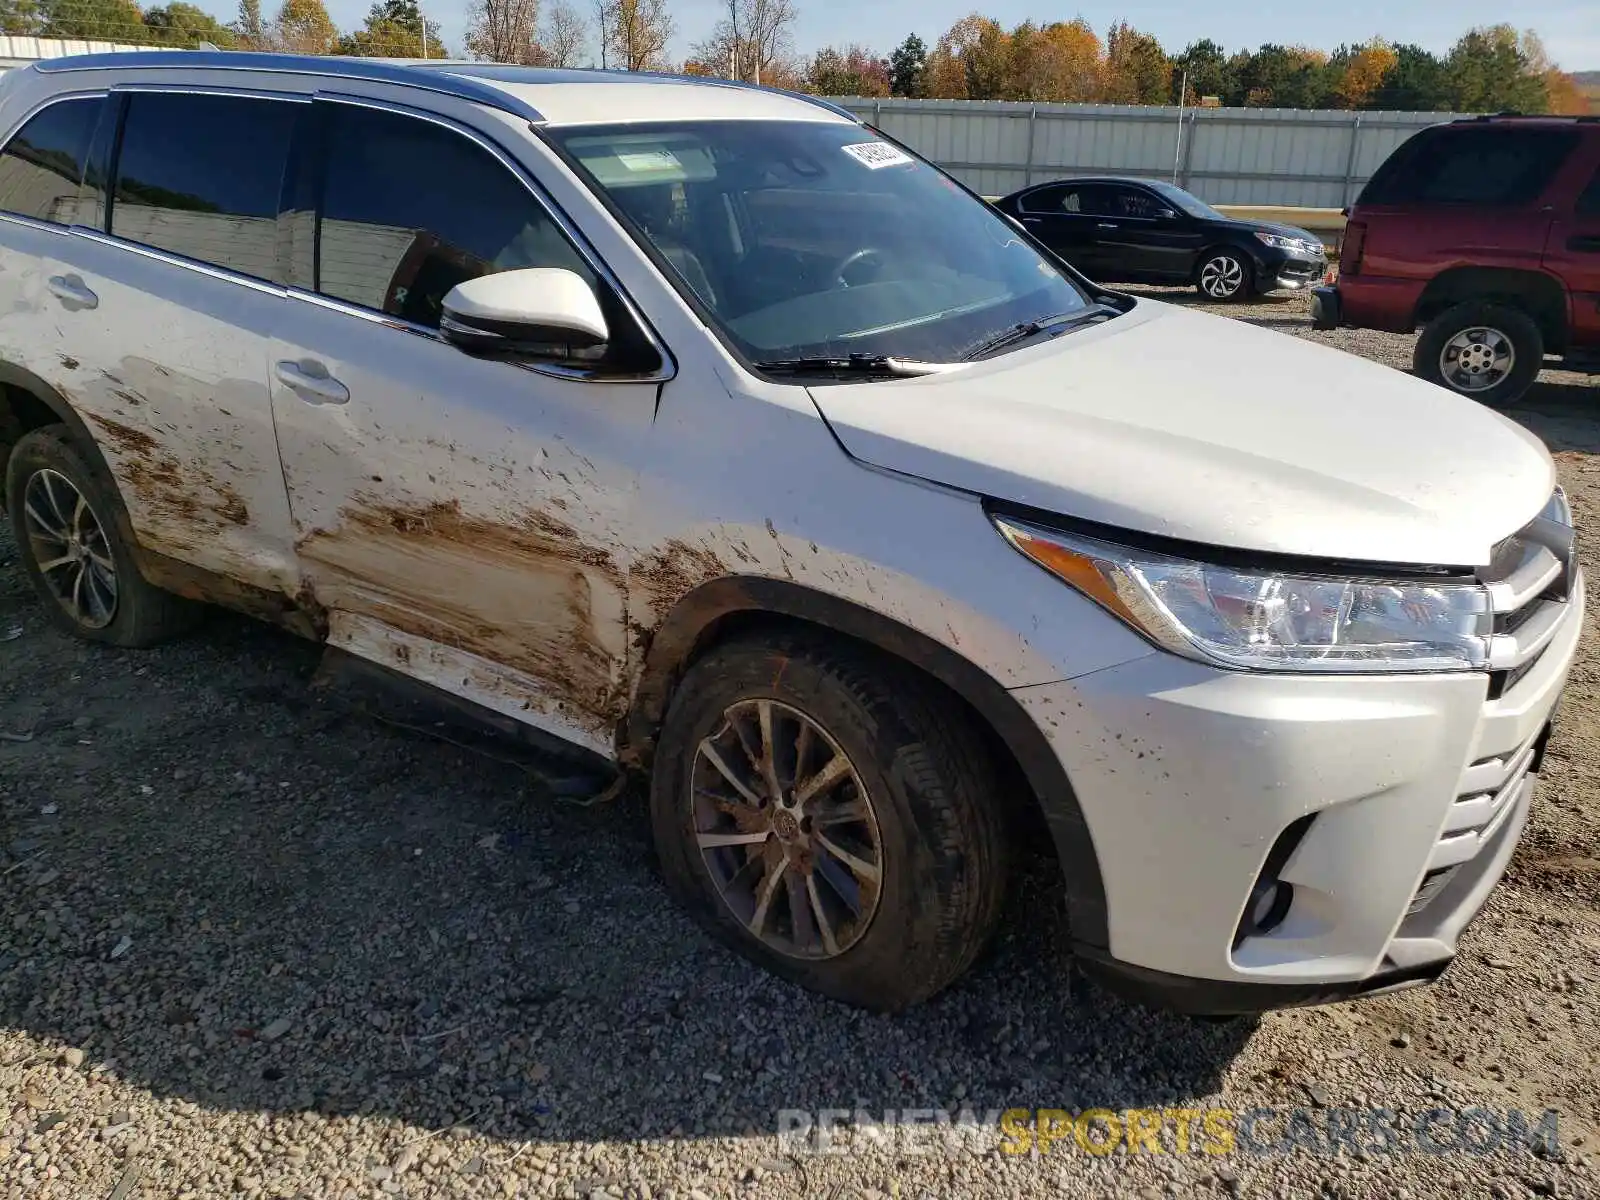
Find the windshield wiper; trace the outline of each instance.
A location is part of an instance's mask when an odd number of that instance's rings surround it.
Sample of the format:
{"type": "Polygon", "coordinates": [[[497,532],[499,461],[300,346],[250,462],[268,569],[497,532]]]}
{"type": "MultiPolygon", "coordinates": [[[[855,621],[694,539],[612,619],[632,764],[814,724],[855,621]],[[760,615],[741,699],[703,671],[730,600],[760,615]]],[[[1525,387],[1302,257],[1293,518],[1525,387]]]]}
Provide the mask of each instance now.
{"type": "Polygon", "coordinates": [[[1096,323],[1117,314],[1104,305],[1097,304],[1077,312],[1044,317],[1016,324],[974,347],[962,356],[964,361],[970,361],[1012,346],[1043,333],[1053,331],[1051,336],[1057,336],[1069,328],[1082,324],[1096,323]]]}
{"type": "Polygon", "coordinates": [[[856,354],[840,357],[817,356],[757,361],[754,365],[762,371],[804,374],[858,374],[897,377],[921,376],[958,369],[961,365],[956,363],[937,363],[897,358],[885,355],[856,354]]]}

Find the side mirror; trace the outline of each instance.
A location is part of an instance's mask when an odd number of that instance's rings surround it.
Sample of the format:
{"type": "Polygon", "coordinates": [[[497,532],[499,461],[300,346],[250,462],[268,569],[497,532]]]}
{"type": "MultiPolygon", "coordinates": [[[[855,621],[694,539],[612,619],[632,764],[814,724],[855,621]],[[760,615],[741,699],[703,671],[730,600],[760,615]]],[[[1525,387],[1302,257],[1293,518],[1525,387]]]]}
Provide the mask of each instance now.
{"type": "Polygon", "coordinates": [[[1178,216],[1177,212],[1170,208],[1159,208],[1154,215],[1157,220],[1176,220],[1178,216]]]}
{"type": "Polygon", "coordinates": [[[440,331],[448,341],[465,349],[551,360],[595,360],[602,356],[610,334],[598,300],[588,282],[570,270],[554,268],[527,268],[486,275],[466,280],[451,289],[444,297],[440,331]]]}

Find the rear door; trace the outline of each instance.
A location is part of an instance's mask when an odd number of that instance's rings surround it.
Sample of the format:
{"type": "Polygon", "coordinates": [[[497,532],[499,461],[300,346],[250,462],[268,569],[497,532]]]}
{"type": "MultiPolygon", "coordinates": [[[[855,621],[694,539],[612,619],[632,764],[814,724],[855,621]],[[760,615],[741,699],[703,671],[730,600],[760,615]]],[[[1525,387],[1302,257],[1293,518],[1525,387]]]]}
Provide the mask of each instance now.
{"type": "MultiPolygon", "coordinates": [[[[1561,278],[1568,291],[1571,317],[1571,345],[1587,350],[1590,357],[1600,350],[1600,161],[1597,161],[1571,212],[1560,214],[1552,226],[1544,260],[1546,269],[1561,278]]],[[[1591,138],[1591,158],[1600,159],[1600,138],[1591,138]]]]}
{"type": "Polygon", "coordinates": [[[1091,184],[1059,183],[1039,188],[1022,196],[1019,206],[1019,218],[1033,235],[1077,269],[1094,279],[1109,278],[1099,273],[1105,265],[1098,242],[1097,215],[1106,208],[1105,188],[1091,184]]]}
{"type": "Polygon", "coordinates": [[[89,205],[82,225],[58,241],[49,281],[61,390],[83,417],[114,472],[140,543],[164,557],[162,582],[179,588],[215,586],[217,580],[184,573],[183,565],[277,594],[293,594],[297,584],[267,378],[271,331],[285,300],[276,259],[277,214],[292,126],[307,105],[292,98],[140,89],[112,93],[98,155],[91,153],[89,205]]]}

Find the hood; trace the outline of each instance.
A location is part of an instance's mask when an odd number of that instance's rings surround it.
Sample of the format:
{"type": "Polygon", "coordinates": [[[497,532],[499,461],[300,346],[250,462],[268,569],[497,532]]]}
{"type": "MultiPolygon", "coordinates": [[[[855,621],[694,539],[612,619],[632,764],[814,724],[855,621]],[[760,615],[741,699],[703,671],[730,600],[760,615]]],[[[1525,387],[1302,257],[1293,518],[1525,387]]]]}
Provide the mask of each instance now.
{"type": "Polygon", "coordinates": [[[1234,549],[1379,563],[1475,566],[1489,562],[1493,545],[1534,518],[1556,486],[1554,463],[1538,438],[1476,402],[1347,353],[1236,321],[1142,300],[1125,316],[953,372],[910,379],[812,387],[811,396],[847,452],[864,463],[967,491],[1105,525],[1234,549]]]}

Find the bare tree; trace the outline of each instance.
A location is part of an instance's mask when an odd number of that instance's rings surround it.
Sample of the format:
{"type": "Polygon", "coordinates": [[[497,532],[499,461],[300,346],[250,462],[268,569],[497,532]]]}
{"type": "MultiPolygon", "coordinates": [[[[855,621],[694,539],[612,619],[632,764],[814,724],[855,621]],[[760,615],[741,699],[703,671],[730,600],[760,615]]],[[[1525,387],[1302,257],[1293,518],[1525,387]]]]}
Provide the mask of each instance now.
{"type": "Polygon", "coordinates": [[[666,0],[601,0],[602,24],[601,28],[602,66],[606,65],[606,52],[609,47],[610,65],[629,71],[655,70],[665,66],[665,49],[673,31],[673,21],[666,9],[666,0]]]}
{"type": "Polygon", "coordinates": [[[540,43],[546,65],[554,67],[574,67],[579,65],[589,36],[588,23],[580,11],[564,0],[556,0],[546,9],[540,43]]]}
{"type": "Polygon", "coordinates": [[[610,52],[612,48],[612,31],[617,17],[619,0],[594,0],[600,57],[601,70],[610,69],[610,52]]]}
{"type": "Polygon", "coordinates": [[[726,14],[713,29],[711,35],[692,47],[691,59],[732,78],[759,83],[766,77],[770,82],[775,69],[787,63],[792,47],[792,28],[797,15],[794,0],[726,0],[726,14]]]}
{"type": "Polygon", "coordinates": [[[475,0],[469,11],[469,26],[466,37],[466,47],[474,57],[496,62],[527,64],[535,61],[537,53],[537,33],[539,14],[539,0],[475,0]]]}

